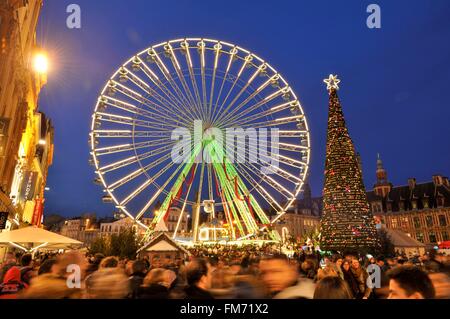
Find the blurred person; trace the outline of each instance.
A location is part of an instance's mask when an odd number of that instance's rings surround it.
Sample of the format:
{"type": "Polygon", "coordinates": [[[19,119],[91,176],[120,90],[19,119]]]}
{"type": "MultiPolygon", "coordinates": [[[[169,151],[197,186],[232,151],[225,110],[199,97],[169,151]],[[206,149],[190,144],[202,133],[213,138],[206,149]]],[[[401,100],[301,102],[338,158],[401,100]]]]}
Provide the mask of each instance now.
{"type": "Polygon", "coordinates": [[[249,275],[241,275],[233,278],[233,286],[230,290],[230,299],[263,299],[265,296],[264,292],[264,288],[261,284],[256,278],[255,276],[249,275]]]}
{"type": "Polygon", "coordinates": [[[89,261],[89,265],[87,267],[86,271],[86,275],[89,275],[98,270],[100,263],[105,257],[104,255],[100,253],[96,253],[89,261]]]}
{"type": "Polygon", "coordinates": [[[203,259],[199,258],[193,260],[185,267],[186,279],[188,286],[184,290],[185,294],[185,299],[214,299],[212,294],[208,291],[211,286],[211,269],[209,264],[203,259]]]}
{"type": "Polygon", "coordinates": [[[434,286],[436,295],[435,296],[436,299],[450,299],[450,277],[448,273],[440,272],[442,273],[429,273],[428,275],[434,286]]]}
{"type": "Polygon", "coordinates": [[[272,257],[261,259],[260,264],[261,278],[268,291],[268,296],[277,299],[296,299],[301,298],[312,299],[316,285],[310,279],[304,278],[299,276],[294,266],[290,264],[286,256],[284,255],[276,255],[272,257]]]}
{"type": "Polygon", "coordinates": [[[353,299],[353,295],[348,286],[346,282],[338,276],[327,276],[317,282],[316,288],[314,292],[314,299],[353,299]]]}
{"type": "Polygon", "coordinates": [[[314,280],[316,276],[315,265],[312,259],[307,258],[300,266],[300,276],[306,278],[313,280],[314,280]]]}
{"type": "Polygon", "coordinates": [[[342,267],[342,271],[344,276],[344,280],[347,284],[351,293],[353,298],[355,298],[359,293],[359,286],[357,281],[353,275],[351,270],[351,266],[349,261],[346,258],[343,262],[342,267]]]}
{"type": "Polygon", "coordinates": [[[32,278],[36,276],[36,273],[33,266],[33,264],[32,255],[30,254],[24,254],[21,258],[20,262],[22,267],[20,269],[21,277],[21,281],[22,281],[28,285],[30,284],[31,277],[32,278]]]}
{"type": "Polygon", "coordinates": [[[329,264],[323,268],[318,269],[317,276],[317,281],[319,281],[324,278],[330,276],[336,277],[339,276],[335,268],[332,264],[329,264]]]}
{"type": "Polygon", "coordinates": [[[86,278],[86,297],[89,299],[122,299],[129,295],[130,289],[128,278],[125,274],[124,270],[116,257],[106,257],[101,262],[98,270],[86,278]]]}
{"type": "Polygon", "coordinates": [[[135,261],[129,260],[128,260],[125,265],[124,267],[124,271],[127,276],[131,276],[133,273],[132,266],[134,262],[135,261]]]}
{"type": "Polygon", "coordinates": [[[387,270],[393,269],[394,268],[398,266],[398,260],[395,258],[387,258],[387,270]]]}
{"type": "Polygon", "coordinates": [[[230,269],[232,273],[232,274],[237,275],[239,272],[240,274],[241,268],[241,263],[238,261],[234,261],[230,263],[230,269]]]}
{"type": "Polygon", "coordinates": [[[339,256],[336,260],[334,264],[335,270],[338,275],[341,279],[344,279],[344,275],[342,271],[342,265],[343,261],[342,257],[339,256]]]}
{"type": "Polygon", "coordinates": [[[432,282],[426,273],[417,267],[413,266],[400,266],[393,269],[388,272],[389,280],[389,294],[388,299],[434,299],[436,293],[432,282]]]}
{"type": "Polygon", "coordinates": [[[139,299],[167,299],[169,295],[169,291],[167,279],[167,270],[162,268],[157,268],[159,269],[154,269],[150,270],[144,279],[142,287],[139,288],[137,295],[139,299]]]}
{"type": "Polygon", "coordinates": [[[3,282],[4,277],[7,271],[11,268],[16,265],[16,260],[15,256],[13,252],[8,252],[5,254],[5,258],[3,263],[1,264],[0,269],[0,282],[3,282]]]}
{"type": "Polygon", "coordinates": [[[3,283],[0,284],[0,299],[14,299],[18,298],[18,294],[24,289],[28,287],[26,283],[21,280],[21,275],[20,270],[17,266],[12,266],[6,273],[3,280],[3,283]]]}
{"type": "Polygon", "coordinates": [[[52,271],[53,266],[56,264],[56,259],[47,259],[43,262],[42,262],[38,270],[38,276],[45,274],[51,273],[52,271]]]}
{"type": "Polygon", "coordinates": [[[367,299],[371,296],[372,292],[372,289],[367,286],[367,279],[369,275],[368,274],[366,270],[362,268],[358,259],[354,258],[351,263],[351,272],[353,276],[358,284],[359,292],[355,295],[356,299],[367,299]]]}
{"type": "Polygon", "coordinates": [[[129,277],[130,289],[130,293],[129,298],[133,299],[137,298],[138,292],[146,276],[147,270],[146,263],[141,260],[137,260],[131,263],[131,276],[129,277]]]}
{"type": "MultiPolygon", "coordinates": [[[[51,272],[42,274],[31,279],[30,285],[28,289],[24,290],[20,297],[26,299],[80,299],[83,294],[83,289],[82,282],[84,278],[86,267],[86,261],[82,254],[76,251],[72,251],[58,256],[55,263],[50,267],[51,272]],[[67,272],[69,266],[78,264],[80,271],[80,278],[78,278],[80,282],[79,288],[69,288],[68,284],[70,277],[75,273],[71,272],[67,272]]],[[[70,283],[74,283],[71,279],[70,283]]]]}

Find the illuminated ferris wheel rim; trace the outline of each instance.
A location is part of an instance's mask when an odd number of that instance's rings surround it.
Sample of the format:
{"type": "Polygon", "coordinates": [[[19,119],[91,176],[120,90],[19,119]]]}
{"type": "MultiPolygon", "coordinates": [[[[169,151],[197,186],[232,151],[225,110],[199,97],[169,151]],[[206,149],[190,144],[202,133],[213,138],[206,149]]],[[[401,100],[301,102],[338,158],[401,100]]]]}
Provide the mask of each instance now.
{"type": "MultiPolygon", "coordinates": [[[[139,57],[146,54],[155,53],[159,61],[165,68],[164,64],[159,57],[157,51],[162,48],[166,51],[169,50],[172,54],[176,51],[187,47],[188,53],[191,49],[198,48],[203,49],[202,53],[208,50],[228,54],[230,58],[234,56],[236,58],[251,64],[256,68],[255,61],[260,63],[259,69],[270,70],[274,74],[272,78],[276,77],[277,80],[281,81],[284,85],[285,92],[288,92],[293,98],[292,102],[296,102],[302,116],[305,127],[305,132],[307,144],[305,148],[307,156],[304,165],[304,169],[300,176],[301,180],[293,193],[294,196],[287,201],[283,210],[277,211],[278,215],[270,222],[273,223],[279,219],[293,203],[301,190],[308,172],[310,159],[310,138],[308,124],[302,107],[295,93],[283,77],[268,63],[253,53],[241,47],[228,42],[204,38],[181,38],[160,43],[143,50],[126,61],[110,78],[102,90],[100,96],[97,101],[91,127],[91,152],[97,175],[100,179],[105,191],[111,198],[118,208],[144,228],[149,228],[139,220],[143,216],[140,214],[137,218],[127,208],[115,195],[108,184],[100,170],[100,163],[96,151],[95,141],[93,137],[95,130],[96,115],[99,113],[99,107],[103,97],[107,96],[107,92],[112,81],[119,76],[122,70],[131,64],[135,62],[137,58],[144,64],[146,63],[139,57]],[[191,47],[192,42],[197,43],[191,47]],[[208,46],[208,44],[213,44],[213,46],[208,46]]],[[[205,61],[203,60],[201,64],[201,73],[206,71],[205,61]]],[[[187,76],[185,73],[186,69],[182,70],[179,65],[177,65],[183,76],[187,76]]],[[[194,69],[193,64],[189,56],[190,67],[194,69]]],[[[225,71],[225,78],[229,70],[225,71]]],[[[217,68],[217,62],[213,69],[217,68]]],[[[133,126],[133,134],[136,127],[133,126]]],[[[240,73],[237,78],[239,79],[240,73]]]]}

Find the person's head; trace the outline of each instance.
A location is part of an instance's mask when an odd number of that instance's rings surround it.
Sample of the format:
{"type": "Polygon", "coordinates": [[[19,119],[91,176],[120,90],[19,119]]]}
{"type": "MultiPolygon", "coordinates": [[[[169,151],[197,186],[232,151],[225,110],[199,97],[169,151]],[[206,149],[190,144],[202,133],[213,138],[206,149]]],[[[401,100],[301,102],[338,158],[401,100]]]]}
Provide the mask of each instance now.
{"type": "Polygon", "coordinates": [[[278,255],[271,257],[267,258],[263,258],[260,263],[261,278],[263,282],[271,293],[279,292],[293,285],[297,282],[298,278],[297,272],[294,266],[289,264],[288,258],[284,255],[278,255]]]}
{"type": "Polygon", "coordinates": [[[56,259],[46,259],[40,266],[38,272],[38,276],[49,273],[52,273],[52,269],[56,262],[56,259]]]}
{"type": "Polygon", "coordinates": [[[175,272],[171,270],[165,270],[163,274],[163,285],[167,287],[167,288],[171,288],[173,284],[177,278],[177,276],[175,272]]]}
{"type": "Polygon", "coordinates": [[[146,263],[142,260],[137,260],[133,262],[131,267],[132,273],[145,273],[147,272],[147,268],[146,263]]]}
{"type": "Polygon", "coordinates": [[[360,264],[358,259],[354,258],[353,258],[351,262],[351,267],[356,270],[360,268],[360,264]]]}
{"type": "Polygon", "coordinates": [[[101,264],[100,263],[105,257],[104,255],[100,253],[96,253],[93,258],[92,261],[93,264],[97,265],[101,264]]]}
{"type": "Polygon", "coordinates": [[[114,257],[110,256],[112,257],[107,257],[103,259],[100,263],[99,267],[102,268],[114,268],[118,267],[119,263],[119,260],[115,257],[114,257]]]}
{"type": "Polygon", "coordinates": [[[349,261],[348,260],[344,260],[342,264],[342,269],[346,271],[349,271],[351,266],[349,261]]]}
{"type": "Polygon", "coordinates": [[[165,279],[165,275],[164,275],[166,270],[162,268],[155,268],[157,269],[153,269],[147,273],[146,277],[144,278],[143,285],[147,287],[151,285],[157,285],[155,284],[161,285],[163,284],[165,279]]]}
{"type": "Polygon", "coordinates": [[[401,266],[393,269],[388,272],[388,276],[390,280],[389,285],[389,294],[388,299],[433,299],[435,296],[435,289],[430,279],[426,273],[417,267],[411,266],[401,266]]]}
{"type": "Polygon", "coordinates": [[[378,266],[383,267],[385,263],[384,261],[384,257],[383,256],[379,256],[376,258],[376,262],[378,266]]]}
{"type": "Polygon", "coordinates": [[[397,266],[397,259],[393,258],[389,258],[388,257],[387,262],[390,267],[394,267],[397,266]]]}
{"type": "Polygon", "coordinates": [[[185,270],[186,274],[186,278],[188,285],[192,286],[196,286],[203,289],[209,289],[211,285],[211,276],[210,265],[203,259],[199,258],[193,260],[187,265],[185,270]]]}
{"type": "Polygon", "coordinates": [[[335,269],[330,265],[328,265],[323,268],[324,269],[319,269],[317,275],[318,280],[320,280],[326,277],[332,276],[334,277],[338,276],[338,275],[335,269]]]}
{"type": "Polygon", "coordinates": [[[72,265],[78,265],[82,273],[82,277],[84,277],[87,264],[86,260],[80,252],[76,251],[70,251],[58,256],[56,262],[52,268],[52,273],[58,276],[62,277],[66,277],[72,273],[67,272],[68,267],[72,265]]]}
{"type": "Polygon", "coordinates": [[[336,266],[341,267],[343,262],[343,259],[342,258],[338,258],[336,261],[336,266]]]}
{"type": "Polygon", "coordinates": [[[313,299],[352,299],[352,296],[346,282],[337,276],[327,276],[322,279],[317,283],[313,299]]]}
{"type": "Polygon", "coordinates": [[[212,256],[208,258],[209,264],[212,266],[210,267],[216,268],[218,266],[219,258],[215,255],[212,256]]]}
{"type": "Polygon", "coordinates": [[[32,255],[30,254],[24,254],[21,258],[21,265],[25,267],[28,266],[30,266],[32,262],[32,255]]]}

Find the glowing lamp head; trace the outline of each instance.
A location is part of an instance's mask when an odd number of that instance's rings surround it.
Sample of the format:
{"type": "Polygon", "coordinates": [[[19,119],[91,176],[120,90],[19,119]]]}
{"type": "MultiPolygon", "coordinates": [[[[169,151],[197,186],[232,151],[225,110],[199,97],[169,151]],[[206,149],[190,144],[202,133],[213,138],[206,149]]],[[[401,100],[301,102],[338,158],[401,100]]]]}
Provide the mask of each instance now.
{"type": "Polygon", "coordinates": [[[46,74],[48,71],[49,64],[47,55],[44,53],[36,53],[33,58],[33,67],[34,71],[40,74],[46,74]]]}

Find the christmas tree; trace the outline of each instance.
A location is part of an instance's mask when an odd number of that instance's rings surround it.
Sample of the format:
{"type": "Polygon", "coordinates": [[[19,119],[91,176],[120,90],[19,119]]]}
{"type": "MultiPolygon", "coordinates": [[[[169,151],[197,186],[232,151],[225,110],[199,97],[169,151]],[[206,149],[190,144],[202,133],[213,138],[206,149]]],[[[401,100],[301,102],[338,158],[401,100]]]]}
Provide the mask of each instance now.
{"type": "Polygon", "coordinates": [[[327,83],[329,94],[329,109],[324,186],[323,193],[323,217],[321,223],[321,249],[333,251],[366,251],[376,248],[378,244],[377,234],[373,217],[369,209],[365,188],[363,183],[362,176],[354,146],[348,132],[337,92],[340,81],[336,76],[331,75],[323,82],[327,83]]]}

